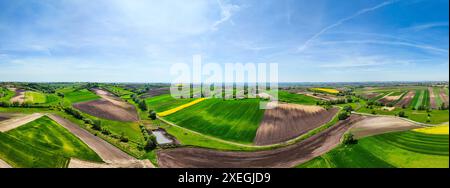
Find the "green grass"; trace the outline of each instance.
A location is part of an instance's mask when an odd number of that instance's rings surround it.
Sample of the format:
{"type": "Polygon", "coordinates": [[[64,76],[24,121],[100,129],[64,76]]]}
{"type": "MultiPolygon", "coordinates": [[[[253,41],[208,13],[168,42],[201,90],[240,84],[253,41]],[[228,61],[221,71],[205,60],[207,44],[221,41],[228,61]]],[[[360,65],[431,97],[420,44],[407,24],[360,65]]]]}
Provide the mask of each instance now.
{"type": "Polygon", "coordinates": [[[429,167],[434,168],[449,168],[449,139],[448,135],[436,135],[419,133],[411,131],[405,132],[391,133],[368,137],[359,140],[357,144],[348,146],[342,145],[323,155],[298,166],[304,168],[329,168],[333,167],[344,168],[354,168],[375,167],[386,168],[390,167],[411,168],[429,167]]]}
{"type": "Polygon", "coordinates": [[[101,98],[87,89],[83,89],[81,90],[64,90],[64,92],[62,92],[64,95],[64,99],[70,101],[68,102],[74,103],[90,101],[95,100],[101,98]]]}
{"type": "Polygon", "coordinates": [[[259,109],[259,99],[232,100],[212,99],[208,99],[195,105],[177,112],[164,118],[176,124],[201,133],[226,140],[244,143],[252,143],[256,133],[256,131],[263,116],[265,110],[259,109]]]}
{"type": "Polygon", "coordinates": [[[436,105],[438,108],[441,107],[441,106],[443,102],[439,94],[441,89],[442,88],[437,87],[433,87],[434,98],[436,103],[436,105]]]}
{"type": "Polygon", "coordinates": [[[45,116],[13,130],[6,132],[7,136],[2,135],[2,138],[9,141],[8,144],[3,144],[1,148],[7,152],[0,154],[4,160],[16,167],[65,167],[66,163],[63,159],[68,159],[74,157],[80,159],[100,162],[102,161],[99,156],[84,143],[64,128],[49,118],[45,116]],[[14,140],[17,140],[21,143],[19,144],[14,140]],[[53,162],[55,157],[57,160],[53,162]]]}
{"type": "Polygon", "coordinates": [[[9,90],[9,89],[1,87],[0,88],[0,102],[9,102],[10,100],[15,94],[14,92],[9,90]]]}
{"type": "Polygon", "coordinates": [[[162,112],[176,107],[190,102],[196,99],[194,98],[183,99],[179,99],[173,98],[170,94],[166,94],[164,95],[163,95],[152,97],[146,99],[146,102],[149,108],[149,109],[154,110],[157,112],[162,112]]]}
{"type": "Polygon", "coordinates": [[[286,91],[279,91],[278,93],[278,97],[279,101],[283,102],[301,104],[310,105],[314,105],[316,104],[318,100],[314,99],[316,98],[310,97],[305,95],[297,94],[290,93],[286,91]]]}
{"type": "Polygon", "coordinates": [[[35,104],[47,103],[46,102],[46,95],[42,93],[38,92],[31,91],[27,91],[26,93],[25,91],[25,102],[29,102],[35,104]]]}
{"type": "Polygon", "coordinates": [[[430,106],[430,100],[429,91],[427,88],[425,91],[424,89],[424,94],[422,99],[422,103],[421,104],[427,108],[430,106]]]}
{"type": "Polygon", "coordinates": [[[420,90],[415,90],[415,94],[413,98],[408,107],[409,107],[413,108],[412,107],[416,108],[416,106],[421,106],[419,105],[421,104],[417,105],[417,104],[420,100],[419,101],[421,94],[422,91],[420,90]]]}

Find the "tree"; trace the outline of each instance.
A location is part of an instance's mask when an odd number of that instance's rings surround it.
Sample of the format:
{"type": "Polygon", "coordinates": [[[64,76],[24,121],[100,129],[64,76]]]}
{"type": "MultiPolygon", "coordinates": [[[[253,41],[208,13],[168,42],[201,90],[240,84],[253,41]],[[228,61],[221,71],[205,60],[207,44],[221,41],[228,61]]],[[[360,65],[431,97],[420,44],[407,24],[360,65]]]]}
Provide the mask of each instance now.
{"type": "Polygon", "coordinates": [[[91,127],[95,130],[100,131],[102,130],[101,124],[101,121],[99,120],[93,120],[93,127],[91,127]]]}
{"type": "Polygon", "coordinates": [[[351,112],[353,110],[352,106],[348,105],[346,106],[344,106],[343,109],[347,112],[351,112]]]}
{"type": "Polygon", "coordinates": [[[340,114],[339,112],[338,118],[339,120],[343,120],[347,119],[349,115],[348,114],[347,112],[341,112],[340,114]]]}
{"type": "Polygon", "coordinates": [[[157,117],[156,112],[153,110],[152,109],[149,113],[149,117],[153,120],[155,120],[157,117]]]}
{"type": "Polygon", "coordinates": [[[343,143],[345,145],[350,145],[357,144],[358,141],[355,139],[353,134],[351,133],[346,133],[343,138],[342,144],[343,143]]]}
{"type": "Polygon", "coordinates": [[[404,111],[400,111],[398,114],[399,117],[406,117],[405,112],[404,111]]]}
{"type": "Polygon", "coordinates": [[[138,105],[141,110],[146,111],[148,110],[147,105],[145,101],[146,100],[140,100],[139,103],[139,105],[138,105]]]}
{"type": "Polygon", "coordinates": [[[150,151],[156,148],[157,144],[156,137],[154,135],[150,135],[144,147],[144,148],[146,151],[150,151]]]}

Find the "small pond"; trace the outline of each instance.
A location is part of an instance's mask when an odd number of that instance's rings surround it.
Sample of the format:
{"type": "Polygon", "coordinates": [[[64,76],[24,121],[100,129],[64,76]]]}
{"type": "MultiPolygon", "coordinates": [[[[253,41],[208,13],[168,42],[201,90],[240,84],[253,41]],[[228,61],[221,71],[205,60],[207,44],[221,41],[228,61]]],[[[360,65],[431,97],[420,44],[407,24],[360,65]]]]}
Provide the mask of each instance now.
{"type": "Polygon", "coordinates": [[[152,131],[152,132],[155,136],[158,144],[169,144],[174,143],[172,142],[174,141],[166,136],[164,131],[158,130],[154,130],[156,131],[152,131]]]}

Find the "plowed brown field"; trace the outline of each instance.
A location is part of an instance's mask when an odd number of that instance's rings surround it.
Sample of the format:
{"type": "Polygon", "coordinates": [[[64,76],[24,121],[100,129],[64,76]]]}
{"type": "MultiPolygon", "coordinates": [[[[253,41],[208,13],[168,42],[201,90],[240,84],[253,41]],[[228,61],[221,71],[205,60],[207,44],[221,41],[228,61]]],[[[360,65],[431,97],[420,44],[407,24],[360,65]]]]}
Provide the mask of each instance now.
{"type": "Polygon", "coordinates": [[[415,91],[410,91],[400,100],[402,101],[400,101],[394,106],[399,107],[405,106],[405,107],[409,105],[415,95],[415,91]]]}
{"type": "Polygon", "coordinates": [[[126,102],[106,91],[98,89],[93,89],[94,92],[102,98],[102,99],[92,101],[84,102],[73,104],[74,107],[84,112],[94,116],[106,119],[114,120],[119,121],[137,121],[139,120],[137,112],[134,106],[126,102]]]}
{"type": "Polygon", "coordinates": [[[230,152],[199,148],[180,148],[164,150],[159,150],[157,153],[160,167],[190,167],[211,168],[215,167],[220,168],[235,168],[258,167],[292,167],[321,155],[332,149],[338,145],[342,136],[351,126],[351,125],[364,119],[364,116],[356,115],[352,115],[347,119],[339,122],[335,125],[309,138],[302,141],[286,147],[266,151],[246,152],[230,152]]]}
{"type": "Polygon", "coordinates": [[[283,142],[297,137],[330,121],[338,111],[338,109],[334,108],[327,110],[318,106],[312,106],[293,104],[280,104],[274,109],[270,109],[265,111],[264,117],[257,131],[254,141],[254,145],[268,145],[283,142]]]}

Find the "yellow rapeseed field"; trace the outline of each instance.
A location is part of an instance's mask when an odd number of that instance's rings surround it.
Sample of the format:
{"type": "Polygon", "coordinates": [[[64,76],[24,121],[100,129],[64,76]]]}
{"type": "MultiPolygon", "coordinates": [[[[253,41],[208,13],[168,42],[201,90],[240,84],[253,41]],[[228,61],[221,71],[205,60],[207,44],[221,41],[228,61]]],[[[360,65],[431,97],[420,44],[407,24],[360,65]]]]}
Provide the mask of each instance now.
{"type": "Polygon", "coordinates": [[[444,134],[448,135],[449,133],[449,123],[437,126],[424,128],[413,129],[415,130],[413,131],[429,134],[444,134]]]}
{"type": "Polygon", "coordinates": [[[312,88],[312,90],[320,91],[330,93],[335,94],[339,93],[339,91],[335,89],[323,88],[312,88]]]}
{"type": "Polygon", "coordinates": [[[207,98],[200,98],[198,99],[197,99],[188,103],[184,104],[174,108],[167,110],[163,112],[157,113],[157,115],[161,117],[169,115],[174,113],[185,108],[189,107],[198,103],[206,99],[207,98]]]}

